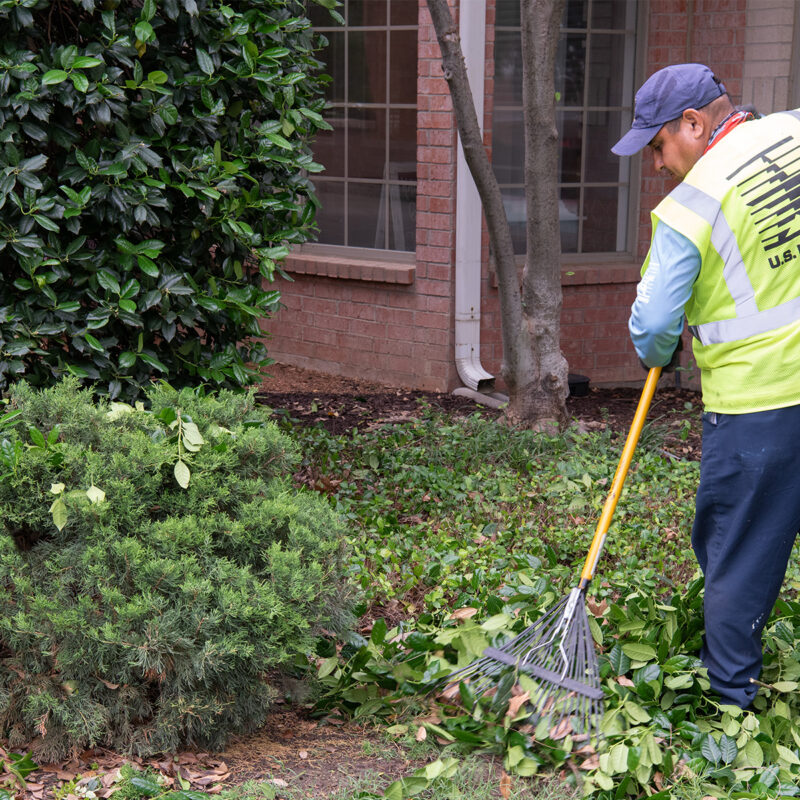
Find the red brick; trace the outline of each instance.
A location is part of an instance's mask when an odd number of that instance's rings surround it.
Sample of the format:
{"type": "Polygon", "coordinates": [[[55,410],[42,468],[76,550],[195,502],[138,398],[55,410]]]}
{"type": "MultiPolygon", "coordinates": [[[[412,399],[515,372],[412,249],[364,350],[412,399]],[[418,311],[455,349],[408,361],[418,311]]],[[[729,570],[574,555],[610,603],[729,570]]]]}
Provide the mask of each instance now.
{"type": "Polygon", "coordinates": [[[348,332],[354,335],[365,336],[373,338],[383,338],[386,333],[386,325],[383,323],[373,322],[365,320],[360,320],[350,319],[348,326],[348,332]]]}

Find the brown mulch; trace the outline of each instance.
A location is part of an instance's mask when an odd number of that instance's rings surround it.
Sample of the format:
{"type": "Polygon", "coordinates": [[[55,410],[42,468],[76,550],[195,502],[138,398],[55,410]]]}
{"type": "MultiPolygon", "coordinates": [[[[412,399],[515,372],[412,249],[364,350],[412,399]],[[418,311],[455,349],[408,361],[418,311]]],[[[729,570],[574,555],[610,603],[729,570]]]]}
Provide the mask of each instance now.
{"type": "MultiPolygon", "coordinates": [[[[478,405],[470,399],[451,394],[385,387],[372,383],[330,375],[275,363],[269,369],[270,374],[258,393],[258,401],[302,424],[320,424],[333,434],[383,423],[400,422],[419,414],[423,404],[457,415],[470,415],[480,408],[483,415],[500,417],[503,412],[478,405]]],[[[649,426],[659,428],[667,452],[679,458],[700,459],[700,394],[696,391],[675,386],[673,376],[664,376],[657,389],[648,417],[649,426]]],[[[613,431],[626,434],[634,415],[641,390],[635,387],[590,387],[587,396],[570,396],[567,401],[568,414],[581,426],[588,429],[610,427],[613,431]]]]}
{"type": "MultiPolygon", "coordinates": [[[[140,770],[148,769],[161,775],[166,789],[192,788],[211,795],[249,780],[272,782],[278,798],[283,796],[281,789],[298,791],[308,799],[321,800],[360,775],[379,774],[384,785],[420,766],[407,760],[402,750],[362,723],[311,719],[303,709],[278,706],[266,726],[255,735],[236,738],[222,754],[187,752],[159,759],[129,759],[102,749],[90,750],[59,764],[42,765],[27,778],[27,789],[16,793],[18,800],[48,800],[57,796],[77,800],[90,787],[98,798],[114,796],[118,769],[125,762],[140,770]],[[70,792],[65,792],[66,785],[76,780],[80,783],[70,792]]],[[[304,424],[321,424],[335,434],[371,425],[401,422],[420,414],[424,403],[455,415],[471,415],[479,407],[471,400],[449,394],[386,387],[367,382],[348,379],[276,364],[258,394],[258,401],[304,424]]],[[[686,459],[700,458],[700,400],[698,392],[673,386],[666,376],[659,385],[648,419],[659,430],[665,451],[671,456],[686,459]]],[[[592,387],[585,397],[569,397],[567,405],[570,416],[585,429],[609,428],[623,436],[628,431],[641,391],[634,387],[592,387]]],[[[502,412],[483,407],[481,413],[499,418],[502,412]]]]}

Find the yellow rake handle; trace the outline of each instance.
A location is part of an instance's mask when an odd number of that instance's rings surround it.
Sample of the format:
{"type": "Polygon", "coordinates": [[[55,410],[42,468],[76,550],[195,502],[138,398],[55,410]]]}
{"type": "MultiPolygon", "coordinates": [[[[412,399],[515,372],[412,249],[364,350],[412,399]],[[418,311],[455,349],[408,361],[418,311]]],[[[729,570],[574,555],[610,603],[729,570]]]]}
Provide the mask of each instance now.
{"type": "Polygon", "coordinates": [[[581,575],[580,588],[585,589],[593,577],[619,497],[653,397],[658,380],[662,371],[661,367],[650,368],[621,456],[613,481],[602,510],[581,575]]]}

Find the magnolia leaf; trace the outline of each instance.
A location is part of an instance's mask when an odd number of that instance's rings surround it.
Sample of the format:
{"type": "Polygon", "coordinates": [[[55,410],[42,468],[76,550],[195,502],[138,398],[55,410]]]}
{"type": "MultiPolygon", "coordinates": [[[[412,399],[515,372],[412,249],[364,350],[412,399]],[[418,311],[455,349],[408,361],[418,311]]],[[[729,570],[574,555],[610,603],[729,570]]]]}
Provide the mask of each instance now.
{"type": "Polygon", "coordinates": [[[763,766],[764,760],[764,753],[759,743],[751,738],[745,745],[739,755],[738,762],[740,766],[753,768],[757,768],[763,766]]]}
{"type": "Polygon", "coordinates": [[[738,754],[738,748],[734,739],[723,733],[720,738],[719,744],[722,761],[727,764],[731,764],[736,758],[738,754]]]}
{"type": "Polygon", "coordinates": [[[60,532],[64,527],[68,519],[68,513],[66,505],[61,497],[58,497],[52,504],[49,510],[52,516],[54,525],[60,532]]]}
{"type": "Polygon", "coordinates": [[[42,78],[43,85],[55,85],[68,79],[68,72],[57,69],[46,72],[42,78]]]}
{"type": "Polygon", "coordinates": [[[711,734],[705,734],[701,748],[702,755],[709,761],[714,764],[719,763],[722,757],[722,753],[718,744],[711,734]]]}
{"type": "Polygon", "coordinates": [[[655,659],[657,654],[654,648],[650,645],[642,643],[629,642],[622,645],[622,649],[625,655],[633,661],[639,661],[646,662],[655,659]]]}
{"type": "Polygon", "coordinates": [[[185,489],[188,487],[190,481],[191,475],[190,469],[184,461],[178,460],[175,465],[174,470],[174,476],[178,484],[185,489]]]}
{"type": "Polygon", "coordinates": [[[106,495],[104,491],[92,484],[86,492],[88,498],[92,504],[98,504],[102,502],[106,499],[106,495]]]}
{"type": "Polygon", "coordinates": [[[609,662],[612,669],[617,675],[622,675],[630,669],[630,660],[626,654],[624,653],[621,645],[617,642],[611,650],[608,655],[609,662]]]}
{"type": "Polygon", "coordinates": [[[780,744],[776,744],[775,747],[781,761],[790,765],[800,765],[800,759],[794,751],[785,746],[780,744]]]}
{"type": "Polygon", "coordinates": [[[205,443],[205,441],[195,423],[193,422],[187,422],[182,425],[184,441],[196,447],[198,447],[205,443]]]}

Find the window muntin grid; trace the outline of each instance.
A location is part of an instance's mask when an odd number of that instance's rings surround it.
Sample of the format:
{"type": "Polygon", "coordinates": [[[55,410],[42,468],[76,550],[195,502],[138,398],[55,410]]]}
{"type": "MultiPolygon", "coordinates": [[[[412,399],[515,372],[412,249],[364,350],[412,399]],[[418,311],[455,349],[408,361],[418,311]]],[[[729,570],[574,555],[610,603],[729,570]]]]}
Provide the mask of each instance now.
{"type": "Polygon", "coordinates": [[[325,172],[313,178],[321,206],[317,218],[320,243],[355,247],[405,251],[415,250],[417,105],[416,101],[418,0],[346,0],[339,9],[347,24],[335,27],[325,11],[308,9],[316,30],[326,36],[328,43],[321,56],[332,79],[326,94],[329,107],[325,117],[335,130],[318,134],[314,147],[314,159],[325,166],[325,172]]]}
{"type": "MultiPolygon", "coordinates": [[[[610,148],[627,129],[631,121],[635,59],[636,0],[567,0],[556,64],[557,125],[561,138],[561,156],[559,162],[559,215],[563,253],[628,252],[631,202],[630,159],[621,159],[610,152],[610,148]]],[[[495,83],[493,126],[493,162],[511,227],[516,253],[525,252],[524,136],[523,131],[521,38],[518,0],[496,0],[495,83]]]]}

